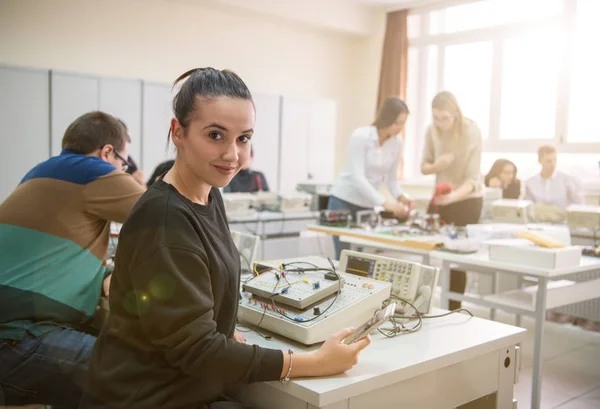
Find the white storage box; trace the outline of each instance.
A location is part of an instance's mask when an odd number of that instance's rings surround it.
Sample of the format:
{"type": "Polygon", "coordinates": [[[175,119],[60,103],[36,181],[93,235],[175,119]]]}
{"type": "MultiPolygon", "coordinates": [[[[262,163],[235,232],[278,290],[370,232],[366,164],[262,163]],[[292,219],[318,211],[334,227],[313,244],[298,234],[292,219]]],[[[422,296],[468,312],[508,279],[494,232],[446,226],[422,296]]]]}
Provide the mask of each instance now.
{"type": "Polygon", "coordinates": [[[580,265],[582,252],[580,247],[572,246],[561,248],[543,248],[536,245],[526,239],[504,239],[500,240],[492,240],[487,242],[489,246],[489,259],[544,269],[548,269],[553,270],[557,269],[575,267],[580,265]]]}

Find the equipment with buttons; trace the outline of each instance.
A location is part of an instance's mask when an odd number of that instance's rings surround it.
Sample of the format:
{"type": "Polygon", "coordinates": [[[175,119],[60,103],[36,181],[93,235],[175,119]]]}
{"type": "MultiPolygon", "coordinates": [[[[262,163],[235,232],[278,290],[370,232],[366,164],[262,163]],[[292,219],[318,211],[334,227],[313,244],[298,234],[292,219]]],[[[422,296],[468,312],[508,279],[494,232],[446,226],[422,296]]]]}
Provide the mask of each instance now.
{"type": "Polygon", "coordinates": [[[411,302],[421,314],[428,314],[432,305],[432,295],[435,289],[439,275],[439,269],[417,263],[376,255],[357,252],[346,250],[342,250],[338,269],[347,273],[382,281],[392,284],[391,294],[401,299],[411,302]]]}
{"type": "Polygon", "coordinates": [[[344,273],[338,268],[333,273],[330,262],[326,258],[313,256],[294,259],[259,262],[261,274],[246,281],[242,286],[243,293],[239,303],[238,317],[242,324],[247,323],[279,334],[308,345],[322,342],[334,333],[348,327],[358,327],[372,317],[375,311],[380,309],[383,301],[390,297],[391,283],[344,273]],[[330,278],[332,273],[336,279],[330,278]]]}

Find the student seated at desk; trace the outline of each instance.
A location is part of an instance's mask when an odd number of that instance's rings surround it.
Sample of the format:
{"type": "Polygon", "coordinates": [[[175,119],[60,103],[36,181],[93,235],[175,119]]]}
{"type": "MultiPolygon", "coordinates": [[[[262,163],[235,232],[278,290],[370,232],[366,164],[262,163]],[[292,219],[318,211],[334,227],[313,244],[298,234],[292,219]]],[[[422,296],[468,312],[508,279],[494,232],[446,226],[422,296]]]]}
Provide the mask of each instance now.
{"type": "Polygon", "coordinates": [[[250,158],[248,162],[234,177],[228,185],[223,188],[223,192],[228,193],[234,193],[239,192],[243,193],[264,192],[269,192],[269,187],[263,172],[252,170],[250,169],[254,158],[253,148],[251,146],[250,151],[250,158]]]}
{"type": "Polygon", "coordinates": [[[86,333],[102,292],[108,293],[109,278],[105,267],[111,221],[123,222],[144,189],[122,170],[126,166],[129,138],[123,126],[113,117],[102,112],[92,112],[83,115],[70,124],[63,137],[61,154],[41,163],[28,172],[18,186],[0,206],[0,389],[1,405],[45,404],[53,407],[74,409],[78,407],[95,337],[86,333]]]}
{"type": "Polygon", "coordinates": [[[344,372],[356,364],[359,352],[371,342],[367,338],[350,345],[340,343],[351,331],[341,331],[330,338],[316,352],[300,354],[245,344],[245,337],[235,329],[240,288],[240,258],[229,231],[222,197],[218,189],[228,184],[236,173],[249,162],[251,140],[255,123],[255,110],[251,94],[243,81],[233,72],[206,68],[187,71],[174,84],[184,81],[174,101],[174,112],[169,135],[177,150],[175,164],[165,176],[154,183],[139,201],[121,229],[110,295],[110,317],[102,329],[95,346],[89,370],[88,392],[84,396],[80,409],[101,408],[240,408],[239,403],[223,401],[223,393],[237,384],[264,381],[287,380],[291,377],[325,376],[344,372]]]}
{"type": "Polygon", "coordinates": [[[576,180],[571,176],[557,170],[557,153],[555,148],[546,144],[538,149],[538,160],[542,168],[540,174],[534,176],[526,181],[525,199],[538,203],[556,206],[564,211],[569,205],[582,203],[582,199],[580,189],[576,180]]]}
{"type": "Polygon", "coordinates": [[[503,192],[503,198],[508,199],[519,199],[521,192],[521,184],[520,180],[516,178],[517,169],[514,163],[506,159],[497,159],[494,163],[489,172],[485,177],[485,184],[487,187],[502,188],[503,192]]]}

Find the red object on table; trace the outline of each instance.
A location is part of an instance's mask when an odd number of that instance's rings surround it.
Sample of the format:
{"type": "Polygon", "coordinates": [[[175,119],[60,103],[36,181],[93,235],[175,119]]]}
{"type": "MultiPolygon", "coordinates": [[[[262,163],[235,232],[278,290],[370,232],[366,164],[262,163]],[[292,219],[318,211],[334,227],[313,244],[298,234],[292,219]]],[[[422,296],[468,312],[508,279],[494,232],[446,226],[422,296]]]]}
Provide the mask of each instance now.
{"type": "Polygon", "coordinates": [[[434,202],[435,198],[449,194],[452,192],[452,185],[449,183],[443,183],[436,185],[435,191],[433,196],[430,202],[430,210],[431,208],[434,214],[439,214],[439,210],[438,206],[434,202]]]}

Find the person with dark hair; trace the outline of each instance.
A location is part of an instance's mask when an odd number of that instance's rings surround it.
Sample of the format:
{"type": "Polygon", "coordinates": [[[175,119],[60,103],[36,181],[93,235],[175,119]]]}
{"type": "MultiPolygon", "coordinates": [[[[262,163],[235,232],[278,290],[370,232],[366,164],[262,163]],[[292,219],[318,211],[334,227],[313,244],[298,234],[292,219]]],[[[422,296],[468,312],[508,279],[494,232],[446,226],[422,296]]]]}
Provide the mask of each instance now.
{"type": "MultiPolygon", "coordinates": [[[[408,108],[404,101],[396,97],[390,97],[385,100],[378,112],[376,119],[372,125],[359,128],[354,131],[350,139],[347,157],[346,166],[339,176],[332,190],[328,206],[328,210],[350,210],[354,218],[357,212],[361,210],[376,210],[380,208],[398,217],[406,216],[408,208],[414,206],[406,195],[402,194],[396,175],[400,158],[402,145],[400,139],[396,137],[403,131],[409,112],[408,108]],[[384,182],[395,201],[386,201],[379,189],[384,182]]],[[[334,242],[337,259],[346,246],[340,242],[339,237],[334,236],[334,242]]]]}
{"type": "Polygon", "coordinates": [[[110,273],[105,266],[111,221],[123,222],[144,189],[121,170],[126,164],[129,138],[124,128],[114,117],[102,112],[91,112],[81,116],[69,125],[62,139],[62,153],[39,164],[27,173],[18,186],[0,206],[0,393],[0,405],[18,405],[41,404],[59,408],[77,408],[82,394],[82,388],[95,337],[85,332],[94,332],[89,325],[102,292],[108,296],[110,273]]]}
{"type": "Polygon", "coordinates": [[[171,121],[169,136],[178,151],[173,167],[146,191],[121,229],[110,296],[110,317],[102,329],[92,355],[86,393],[81,408],[241,408],[241,404],[224,401],[223,394],[236,384],[263,381],[286,381],[291,377],[322,376],[344,372],[356,364],[359,352],[370,343],[368,337],[350,345],[340,343],[352,330],[341,331],[327,340],[319,350],[308,355],[247,345],[244,336],[235,329],[240,288],[240,259],[228,227],[223,200],[219,192],[248,161],[255,120],[255,109],[251,94],[244,82],[232,71],[204,68],[191,70],[180,76],[174,84],[182,83],[173,103],[175,117],[171,121]]]}
{"type": "Polygon", "coordinates": [[[174,160],[168,160],[164,162],[163,162],[158,165],[157,166],[152,174],[146,183],[146,184],[148,188],[168,172],[173,166],[175,162],[174,160]]]}
{"type": "Polygon", "coordinates": [[[516,165],[512,162],[506,159],[497,159],[494,163],[489,172],[485,177],[485,185],[488,187],[501,188],[503,192],[503,198],[508,199],[518,199],[521,194],[521,184],[520,180],[516,178],[517,170],[516,165]]]}
{"type": "MultiPolygon", "coordinates": [[[[421,170],[424,175],[435,175],[437,189],[446,185],[448,193],[434,196],[427,213],[438,213],[442,222],[460,227],[478,223],[483,205],[483,197],[480,168],[482,151],[482,137],[480,129],[474,121],[464,116],[456,98],[453,94],[447,91],[442,91],[435,96],[432,101],[432,114],[433,122],[427,130],[421,166],[421,170]]],[[[464,294],[467,280],[466,272],[452,269],[450,273],[450,291],[464,294]]],[[[448,303],[451,311],[461,307],[461,302],[452,300],[448,303]]]]}
{"type": "Polygon", "coordinates": [[[240,192],[244,193],[263,192],[269,192],[269,187],[263,173],[255,170],[250,170],[253,162],[254,156],[253,148],[251,146],[250,153],[250,159],[246,165],[240,169],[240,170],[231,181],[223,190],[223,192],[228,193],[240,192]]]}
{"type": "Polygon", "coordinates": [[[557,170],[557,151],[553,146],[547,145],[543,145],[538,150],[538,161],[542,168],[540,174],[534,176],[527,180],[525,190],[525,199],[538,203],[557,206],[559,208],[565,210],[570,204],[579,204],[583,202],[581,195],[581,189],[577,180],[571,176],[557,170]]]}

